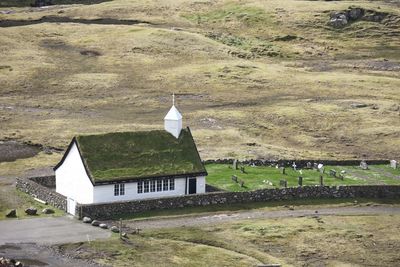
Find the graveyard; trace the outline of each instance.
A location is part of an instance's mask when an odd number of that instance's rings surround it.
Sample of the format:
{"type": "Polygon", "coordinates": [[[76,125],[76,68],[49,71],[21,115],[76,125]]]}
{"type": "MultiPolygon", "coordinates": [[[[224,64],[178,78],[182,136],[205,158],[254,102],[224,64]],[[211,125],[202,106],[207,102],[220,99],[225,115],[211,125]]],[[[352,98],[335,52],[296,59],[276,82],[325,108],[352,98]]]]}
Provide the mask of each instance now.
{"type": "Polygon", "coordinates": [[[299,168],[295,171],[292,167],[278,168],[275,166],[249,166],[239,165],[237,169],[231,164],[207,164],[206,168],[209,174],[207,178],[207,183],[220,189],[227,191],[248,191],[266,188],[280,188],[286,186],[280,181],[287,181],[286,187],[292,187],[299,186],[299,177],[302,177],[302,185],[321,185],[321,174],[323,185],[331,186],[350,185],[400,185],[400,168],[395,169],[387,165],[369,165],[367,169],[363,169],[359,166],[324,166],[323,173],[316,169],[299,168]],[[240,185],[242,180],[243,186],[240,185]]]}

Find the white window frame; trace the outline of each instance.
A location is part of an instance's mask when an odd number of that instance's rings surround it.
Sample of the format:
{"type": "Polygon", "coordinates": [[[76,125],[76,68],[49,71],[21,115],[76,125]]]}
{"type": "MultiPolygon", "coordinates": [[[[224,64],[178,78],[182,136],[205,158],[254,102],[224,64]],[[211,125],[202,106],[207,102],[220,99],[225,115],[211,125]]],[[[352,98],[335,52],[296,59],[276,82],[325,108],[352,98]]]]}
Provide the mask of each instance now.
{"type": "Polygon", "coordinates": [[[125,184],[123,183],[119,184],[114,184],[114,196],[121,196],[125,195],[125,184]]]}
{"type": "Polygon", "coordinates": [[[137,193],[139,194],[143,193],[143,181],[139,181],[138,183],[137,181],[137,193]]]}

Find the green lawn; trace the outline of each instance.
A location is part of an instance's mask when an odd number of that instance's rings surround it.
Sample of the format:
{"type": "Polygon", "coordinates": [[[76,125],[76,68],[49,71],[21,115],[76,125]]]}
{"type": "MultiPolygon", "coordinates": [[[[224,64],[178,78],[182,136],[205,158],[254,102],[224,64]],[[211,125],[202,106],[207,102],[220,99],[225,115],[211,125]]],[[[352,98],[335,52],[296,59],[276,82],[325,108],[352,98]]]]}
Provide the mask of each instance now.
{"type": "Polygon", "coordinates": [[[65,214],[65,212],[50,205],[46,205],[38,202],[34,200],[32,196],[29,195],[18,190],[14,189],[13,194],[13,199],[9,199],[9,201],[6,201],[0,198],[0,220],[5,219],[10,220],[14,218],[6,218],[5,215],[12,209],[17,209],[17,218],[20,219],[25,218],[42,217],[57,216],[61,216],[65,214]],[[25,210],[30,207],[33,207],[37,209],[37,215],[33,216],[26,215],[25,210]],[[43,214],[42,211],[45,208],[49,208],[55,211],[53,214],[43,214]]]}
{"type": "MultiPolygon", "coordinates": [[[[221,164],[207,164],[206,168],[208,172],[207,183],[218,188],[229,191],[247,191],[266,188],[274,188],[279,187],[279,181],[285,179],[288,183],[288,187],[298,186],[298,176],[303,176],[303,185],[318,185],[320,173],[315,170],[307,170],[295,171],[291,168],[286,168],[286,173],[282,174],[280,169],[273,167],[255,167],[245,166],[245,174],[238,170],[234,170],[231,165],[221,164]],[[240,184],[232,181],[232,175],[236,175],[239,181],[244,181],[244,187],[240,187],[240,184]]],[[[400,185],[400,170],[391,169],[388,165],[375,165],[369,166],[369,170],[363,170],[356,166],[325,166],[325,172],[323,175],[324,185],[373,185],[375,184],[400,185]],[[343,180],[329,176],[329,170],[334,169],[338,175],[341,171],[345,171],[343,180]]]]}

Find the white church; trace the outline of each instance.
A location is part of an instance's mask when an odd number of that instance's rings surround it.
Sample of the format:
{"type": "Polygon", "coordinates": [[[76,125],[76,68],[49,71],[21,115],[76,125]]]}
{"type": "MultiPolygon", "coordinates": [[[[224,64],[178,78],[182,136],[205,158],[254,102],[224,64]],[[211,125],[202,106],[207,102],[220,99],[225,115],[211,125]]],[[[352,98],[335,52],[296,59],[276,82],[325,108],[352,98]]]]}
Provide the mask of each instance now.
{"type": "Polygon", "coordinates": [[[93,135],[80,135],[73,138],[61,161],[54,168],[56,179],[56,192],[67,197],[67,212],[75,216],[76,203],[85,204],[102,203],[186,195],[191,194],[205,193],[206,179],[207,173],[201,160],[189,128],[182,129],[182,116],[176,107],[174,102],[164,119],[164,130],[129,132],[121,132],[93,135]]]}

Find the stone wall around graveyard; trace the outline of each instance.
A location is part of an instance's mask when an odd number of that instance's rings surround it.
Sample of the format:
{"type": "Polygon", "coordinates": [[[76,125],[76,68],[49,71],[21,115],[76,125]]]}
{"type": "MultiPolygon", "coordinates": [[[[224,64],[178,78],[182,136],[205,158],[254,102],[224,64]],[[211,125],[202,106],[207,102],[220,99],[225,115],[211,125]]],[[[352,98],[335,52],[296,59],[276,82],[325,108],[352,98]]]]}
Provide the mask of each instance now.
{"type": "Polygon", "coordinates": [[[32,177],[28,178],[28,179],[37,183],[41,185],[51,189],[55,189],[56,187],[56,182],[55,177],[53,174],[52,176],[48,176],[32,177]]]}
{"type": "MultiPolygon", "coordinates": [[[[359,166],[362,160],[318,160],[312,159],[298,160],[294,159],[288,160],[267,160],[252,159],[248,160],[237,161],[238,163],[246,165],[265,166],[277,165],[283,167],[291,167],[295,161],[297,167],[300,168],[306,167],[306,166],[309,161],[312,165],[315,163],[334,166],[359,166]]],[[[221,164],[233,164],[235,159],[216,159],[214,160],[206,160],[202,162],[205,164],[210,164],[214,163],[221,164]]],[[[368,165],[390,164],[390,160],[364,160],[368,165]]]]}
{"type": "Polygon", "coordinates": [[[378,185],[374,186],[331,186],[310,186],[275,189],[268,189],[246,192],[214,192],[196,195],[190,195],[175,197],[142,200],[110,203],[83,205],[77,205],[76,209],[76,213],[79,218],[86,216],[96,219],[115,219],[124,214],[133,214],[153,210],[169,209],[189,207],[242,203],[276,201],[303,199],[338,198],[400,198],[400,186],[393,186],[378,185]]]}
{"type": "Polygon", "coordinates": [[[59,209],[66,211],[67,206],[67,202],[66,197],[56,192],[48,187],[38,183],[38,181],[41,181],[48,185],[53,182],[46,181],[46,178],[33,177],[31,178],[17,178],[16,187],[19,190],[39,199],[44,201],[53,206],[59,209]]]}

